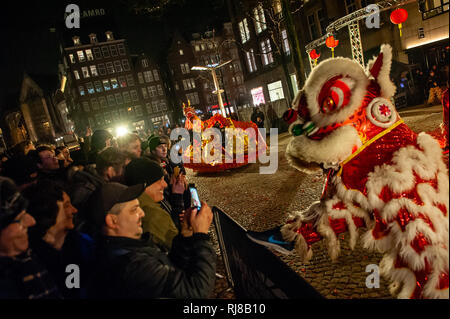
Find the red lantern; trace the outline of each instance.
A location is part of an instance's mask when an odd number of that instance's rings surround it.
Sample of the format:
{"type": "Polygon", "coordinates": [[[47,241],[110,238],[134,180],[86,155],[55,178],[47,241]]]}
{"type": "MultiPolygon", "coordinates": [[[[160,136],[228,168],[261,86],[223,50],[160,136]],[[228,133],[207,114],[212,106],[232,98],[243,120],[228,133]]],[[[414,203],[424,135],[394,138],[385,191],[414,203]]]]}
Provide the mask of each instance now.
{"type": "Polygon", "coordinates": [[[402,8],[400,8],[393,11],[390,16],[390,19],[393,24],[397,24],[400,32],[400,37],[402,37],[402,23],[403,23],[407,20],[408,16],[408,11],[402,8]]]}
{"type": "Polygon", "coordinates": [[[326,46],[331,49],[332,53],[332,57],[334,58],[334,48],[338,46],[339,42],[339,40],[336,40],[331,34],[326,40],[326,46]]]}
{"type": "Polygon", "coordinates": [[[320,56],[320,53],[317,53],[315,49],[313,49],[309,54],[311,59],[314,60],[314,66],[318,65],[317,64],[317,60],[320,56]]]}

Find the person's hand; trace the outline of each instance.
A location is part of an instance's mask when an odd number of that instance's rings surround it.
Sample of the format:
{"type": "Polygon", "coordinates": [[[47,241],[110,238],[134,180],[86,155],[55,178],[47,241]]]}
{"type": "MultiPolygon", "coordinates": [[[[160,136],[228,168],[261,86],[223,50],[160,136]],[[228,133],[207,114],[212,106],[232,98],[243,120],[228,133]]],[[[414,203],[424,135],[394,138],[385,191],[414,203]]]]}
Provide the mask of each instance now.
{"type": "Polygon", "coordinates": [[[186,180],[185,175],[181,174],[176,178],[173,176],[172,175],[171,181],[172,189],[172,193],[177,194],[183,194],[186,189],[186,180]]]}
{"type": "Polygon", "coordinates": [[[197,208],[195,208],[191,211],[190,218],[190,224],[192,228],[194,233],[203,233],[207,234],[213,218],[213,215],[211,209],[206,203],[206,202],[201,201],[202,207],[200,211],[199,212],[197,208]]]}
{"type": "Polygon", "coordinates": [[[193,229],[190,225],[189,223],[189,219],[191,215],[192,211],[193,208],[189,208],[188,210],[183,210],[181,214],[179,214],[179,216],[181,228],[180,232],[183,237],[191,237],[193,234],[193,229]]]}

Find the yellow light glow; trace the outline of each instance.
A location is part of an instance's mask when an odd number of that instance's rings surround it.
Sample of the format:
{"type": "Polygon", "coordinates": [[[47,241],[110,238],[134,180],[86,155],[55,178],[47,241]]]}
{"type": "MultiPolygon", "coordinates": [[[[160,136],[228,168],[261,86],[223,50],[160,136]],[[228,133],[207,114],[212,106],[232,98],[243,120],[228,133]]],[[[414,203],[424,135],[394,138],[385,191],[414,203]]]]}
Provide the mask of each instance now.
{"type": "Polygon", "coordinates": [[[437,42],[442,40],[447,39],[449,38],[448,34],[447,36],[440,37],[431,39],[430,40],[417,43],[417,42],[409,46],[407,46],[407,50],[421,46],[432,43],[437,42]]]}
{"type": "Polygon", "coordinates": [[[125,127],[121,126],[116,128],[116,137],[120,137],[125,135],[130,132],[128,130],[126,127],[125,127]]]}

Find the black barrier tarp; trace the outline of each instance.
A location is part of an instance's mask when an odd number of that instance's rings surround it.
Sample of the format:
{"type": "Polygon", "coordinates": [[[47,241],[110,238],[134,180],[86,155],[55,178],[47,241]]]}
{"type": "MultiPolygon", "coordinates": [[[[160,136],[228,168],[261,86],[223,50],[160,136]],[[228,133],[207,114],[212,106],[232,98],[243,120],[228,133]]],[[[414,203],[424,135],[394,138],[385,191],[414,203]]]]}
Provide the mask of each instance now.
{"type": "Polygon", "coordinates": [[[246,230],[229,216],[225,213],[216,207],[213,207],[214,221],[224,262],[230,284],[234,289],[235,294],[238,299],[313,299],[322,299],[323,297],[309,284],[268,249],[251,241],[246,235],[246,230]]]}

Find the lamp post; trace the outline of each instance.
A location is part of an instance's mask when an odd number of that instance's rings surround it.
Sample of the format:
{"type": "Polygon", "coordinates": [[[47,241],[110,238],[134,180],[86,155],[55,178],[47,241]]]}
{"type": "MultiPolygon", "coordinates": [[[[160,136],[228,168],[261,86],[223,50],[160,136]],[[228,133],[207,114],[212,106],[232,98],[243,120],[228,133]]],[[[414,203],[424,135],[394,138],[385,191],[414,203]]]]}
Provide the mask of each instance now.
{"type": "Polygon", "coordinates": [[[211,71],[215,88],[214,94],[217,94],[219,106],[223,116],[226,117],[226,113],[224,107],[222,98],[221,93],[225,92],[223,91],[225,90],[220,89],[218,80],[216,72],[216,69],[218,69],[231,62],[233,60],[229,60],[221,64],[212,64],[205,66],[194,66],[190,69],[194,71],[196,70],[199,71],[211,71]]]}

